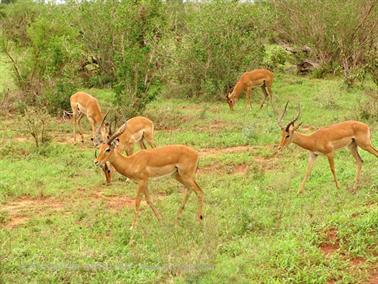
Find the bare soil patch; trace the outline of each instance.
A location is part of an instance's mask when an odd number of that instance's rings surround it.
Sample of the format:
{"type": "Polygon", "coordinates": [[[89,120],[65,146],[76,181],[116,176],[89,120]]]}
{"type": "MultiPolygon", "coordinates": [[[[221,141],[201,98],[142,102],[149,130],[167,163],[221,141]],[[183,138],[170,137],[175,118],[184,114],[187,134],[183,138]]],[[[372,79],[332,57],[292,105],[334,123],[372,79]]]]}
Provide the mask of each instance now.
{"type": "MultiPolygon", "coordinates": [[[[106,196],[100,191],[95,191],[90,194],[90,199],[93,199],[99,201],[103,201],[107,203],[107,206],[115,211],[117,211],[121,210],[126,207],[134,207],[135,205],[135,198],[131,198],[127,196],[123,195],[124,196],[106,196]]],[[[145,203],[143,199],[142,204],[145,203]]]]}
{"type": "Polygon", "coordinates": [[[213,121],[209,124],[205,125],[202,125],[194,126],[194,130],[199,131],[204,131],[213,132],[226,129],[228,127],[232,126],[231,124],[224,121],[220,121],[217,120],[213,121]]]}
{"type": "Polygon", "coordinates": [[[355,257],[349,260],[352,267],[353,266],[359,266],[365,263],[367,261],[362,257],[355,257]]]}
{"type": "Polygon", "coordinates": [[[253,146],[247,145],[245,146],[238,146],[223,148],[204,148],[199,150],[201,156],[213,155],[226,153],[230,153],[245,152],[252,151],[259,148],[265,148],[268,146],[253,146]]]}
{"type": "Polygon", "coordinates": [[[333,255],[339,248],[339,241],[337,237],[337,230],[335,229],[331,229],[326,232],[326,241],[321,244],[320,245],[320,249],[326,257],[329,257],[333,255]]]}
{"type": "Polygon", "coordinates": [[[245,164],[230,165],[226,165],[217,163],[212,164],[212,165],[204,167],[200,167],[198,170],[199,174],[213,173],[234,174],[239,174],[243,175],[247,173],[249,169],[249,165],[245,164]]]}
{"type": "Polygon", "coordinates": [[[364,283],[369,284],[378,284],[378,266],[376,267],[370,272],[367,282],[364,283]]]}
{"type": "Polygon", "coordinates": [[[39,215],[44,215],[47,213],[64,210],[64,204],[62,201],[52,198],[33,198],[26,196],[21,197],[8,203],[1,207],[0,211],[2,211],[6,213],[9,219],[9,221],[4,226],[8,228],[12,228],[16,226],[21,225],[25,223],[34,216],[39,215]]]}

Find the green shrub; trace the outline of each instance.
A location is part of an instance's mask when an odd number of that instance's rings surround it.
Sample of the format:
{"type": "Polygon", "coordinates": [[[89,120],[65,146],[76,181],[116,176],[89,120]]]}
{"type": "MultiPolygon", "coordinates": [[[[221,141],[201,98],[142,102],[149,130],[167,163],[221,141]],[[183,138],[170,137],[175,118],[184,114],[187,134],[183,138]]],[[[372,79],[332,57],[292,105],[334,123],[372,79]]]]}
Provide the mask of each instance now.
{"type": "Polygon", "coordinates": [[[263,64],[268,67],[272,69],[277,69],[275,68],[281,69],[286,62],[289,56],[289,55],[286,50],[282,47],[278,45],[266,45],[265,48],[263,60],[263,64]]]}

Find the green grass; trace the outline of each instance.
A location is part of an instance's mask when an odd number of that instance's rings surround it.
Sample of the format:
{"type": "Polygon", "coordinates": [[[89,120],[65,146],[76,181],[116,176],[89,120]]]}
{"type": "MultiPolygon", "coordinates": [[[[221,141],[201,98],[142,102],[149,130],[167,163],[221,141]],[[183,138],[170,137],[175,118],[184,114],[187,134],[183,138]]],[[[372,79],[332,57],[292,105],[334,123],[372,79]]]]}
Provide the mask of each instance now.
{"type": "MultiPolygon", "coordinates": [[[[71,127],[69,122],[54,121],[51,128],[53,139],[49,145],[37,150],[25,132],[19,129],[18,117],[2,119],[0,123],[1,132],[0,159],[0,205],[8,210],[0,211],[0,280],[6,283],[87,282],[150,283],[168,282],[181,283],[326,283],[331,279],[341,283],[361,283],[366,279],[369,268],[377,263],[378,247],[378,159],[361,150],[363,165],[361,186],[355,194],[347,189],[353,183],[355,172],[354,160],[346,149],[335,154],[337,176],[343,188],[336,191],[326,159],[321,157],[316,161],[312,175],[302,196],[296,193],[306,167],[307,152],[292,144],[274,159],[273,154],[280,139],[280,131],[276,124],[276,117],[269,105],[258,112],[258,102],[261,98],[260,92],[255,91],[253,110],[246,110],[243,101],[238,102],[235,112],[231,112],[225,102],[205,102],[161,98],[147,107],[146,115],[153,119],[156,126],[155,140],[158,145],[175,144],[189,144],[202,152],[198,180],[206,195],[205,221],[202,227],[197,224],[195,218],[197,199],[192,195],[179,226],[174,225],[175,214],[182,197],[182,190],[175,180],[167,178],[151,181],[149,186],[156,205],[164,217],[163,224],[158,224],[149,208],[143,204],[139,225],[134,233],[129,230],[133,213],[132,205],[114,209],[109,200],[135,196],[136,185],[115,174],[112,186],[108,187],[103,184],[104,178],[93,164],[93,150],[88,140],[90,132],[88,124],[84,123],[86,141],[84,145],[71,143],[71,127]],[[320,249],[321,244],[332,242],[326,235],[331,230],[337,231],[337,250],[326,257],[320,249]],[[27,207],[16,214],[9,211],[9,204],[33,200],[33,210],[27,207]],[[212,151],[208,148],[223,148],[249,145],[250,147],[238,152],[212,151]],[[28,219],[17,226],[8,226],[13,219],[20,216],[28,219]],[[351,264],[356,257],[364,258],[361,265],[351,264]],[[244,171],[238,172],[238,166],[244,166],[244,171]]],[[[347,119],[360,119],[360,111],[366,99],[362,87],[346,91],[339,80],[314,80],[279,74],[273,88],[275,104],[282,107],[288,99],[291,103],[287,119],[295,115],[297,104],[301,104],[303,125],[312,129],[347,119]]],[[[86,90],[99,98],[104,104],[111,102],[112,91],[106,90],[86,90]]],[[[373,144],[378,148],[378,121],[365,121],[371,126],[373,144]]]]}

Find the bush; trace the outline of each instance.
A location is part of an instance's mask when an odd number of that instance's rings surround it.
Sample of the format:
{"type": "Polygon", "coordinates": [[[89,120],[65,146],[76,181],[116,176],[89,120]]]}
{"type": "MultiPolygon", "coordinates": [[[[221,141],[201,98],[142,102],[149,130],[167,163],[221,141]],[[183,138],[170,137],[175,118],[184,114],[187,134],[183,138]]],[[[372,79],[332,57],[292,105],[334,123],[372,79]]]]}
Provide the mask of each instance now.
{"type": "Polygon", "coordinates": [[[286,62],[289,56],[288,52],[282,47],[278,45],[266,45],[265,48],[263,60],[263,64],[271,69],[282,69],[286,62]]]}
{"type": "Polygon", "coordinates": [[[74,94],[77,90],[76,86],[70,82],[67,82],[62,79],[57,81],[56,84],[44,92],[43,99],[44,105],[47,105],[47,110],[48,108],[49,113],[58,114],[63,110],[70,110],[71,106],[70,105],[70,96],[74,94]]]}
{"type": "Polygon", "coordinates": [[[378,121],[378,97],[374,94],[366,93],[368,94],[366,94],[368,98],[365,100],[360,101],[358,108],[358,115],[359,119],[363,120],[378,121]]]}
{"type": "Polygon", "coordinates": [[[372,55],[377,48],[376,38],[378,37],[378,31],[376,28],[376,20],[378,16],[377,2],[374,0],[363,1],[357,0],[353,0],[346,2],[342,0],[329,1],[325,0],[305,0],[301,1],[293,0],[274,0],[271,2],[274,10],[277,15],[276,19],[275,28],[277,32],[277,40],[282,41],[301,46],[308,45],[311,49],[312,57],[316,58],[323,66],[328,66],[330,72],[336,72],[342,69],[345,82],[349,85],[353,84],[356,79],[360,79],[359,75],[365,75],[357,70],[362,69],[370,72],[369,64],[375,56],[372,55]]]}
{"type": "Polygon", "coordinates": [[[51,118],[45,110],[41,108],[35,107],[27,107],[23,117],[23,124],[26,132],[32,136],[35,142],[37,148],[46,143],[50,141],[50,138],[48,134],[49,129],[51,121],[51,118]]]}
{"type": "Polygon", "coordinates": [[[262,62],[263,52],[263,43],[269,38],[270,16],[265,6],[217,1],[200,4],[200,9],[194,5],[188,5],[191,9],[183,20],[186,24],[186,32],[181,34],[177,32],[173,38],[176,39],[171,44],[167,44],[169,53],[175,52],[173,58],[166,70],[172,83],[181,87],[178,91],[178,95],[189,97],[201,95],[206,95],[213,98],[222,97],[227,89],[234,85],[241,73],[260,66],[262,62]]]}

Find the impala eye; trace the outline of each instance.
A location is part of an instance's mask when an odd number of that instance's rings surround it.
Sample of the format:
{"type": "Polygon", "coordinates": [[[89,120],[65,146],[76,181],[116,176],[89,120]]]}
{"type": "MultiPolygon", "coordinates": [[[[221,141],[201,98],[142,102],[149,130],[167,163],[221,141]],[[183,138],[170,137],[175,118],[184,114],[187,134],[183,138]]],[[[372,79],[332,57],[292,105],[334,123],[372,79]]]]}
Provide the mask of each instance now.
{"type": "Polygon", "coordinates": [[[110,148],[108,148],[104,151],[106,152],[110,152],[110,148]]]}
{"type": "Polygon", "coordinates": [[[286,135],[286,138],[289,138],[290,136],[291,135],[286,135]]]}

